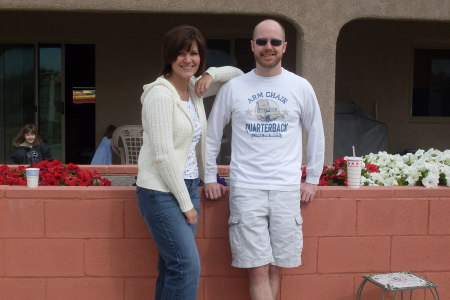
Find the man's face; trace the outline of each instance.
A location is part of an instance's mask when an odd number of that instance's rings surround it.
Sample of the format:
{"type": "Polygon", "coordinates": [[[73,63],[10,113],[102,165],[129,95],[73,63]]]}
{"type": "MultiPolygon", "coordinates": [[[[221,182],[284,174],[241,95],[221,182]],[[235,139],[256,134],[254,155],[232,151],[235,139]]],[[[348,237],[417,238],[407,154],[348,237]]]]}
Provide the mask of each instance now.
{"type": "Polygon", "coordinates": [[[287,42],[284,41],[284,35],[281,28],[275,23],[268,23],[266,24],[261,24],[255,31],[254,37],[251,43],[251,47],[255,57],[257,67],[261,67],[266,69],[270,69],[281,65],[281,60],[287,46],[287,42]]]}

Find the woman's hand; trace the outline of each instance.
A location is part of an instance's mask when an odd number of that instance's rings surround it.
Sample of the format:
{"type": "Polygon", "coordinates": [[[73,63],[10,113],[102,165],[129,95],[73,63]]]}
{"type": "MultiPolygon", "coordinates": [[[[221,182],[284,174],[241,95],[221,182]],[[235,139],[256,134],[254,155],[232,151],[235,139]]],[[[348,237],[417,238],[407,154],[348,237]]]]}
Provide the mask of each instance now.
{"type": "Polygon", "coordinates": [[[197,221],[198,216],[197,212],[195,208],[192,208],[191,210],[184,212],[184,214],[186,218],[186,222],[189,224],[194,225],[192,224],[197,224],[198,219],[197,221]]]}
{"type": "Polygon", "coordinates": [[[206,73],[202,75],[202,77],[198,80],[196,81],[195,86],[195,92],[198,97],[202,97],[208,89],[213,80],[212,76],[210,74],[206,73]]]}

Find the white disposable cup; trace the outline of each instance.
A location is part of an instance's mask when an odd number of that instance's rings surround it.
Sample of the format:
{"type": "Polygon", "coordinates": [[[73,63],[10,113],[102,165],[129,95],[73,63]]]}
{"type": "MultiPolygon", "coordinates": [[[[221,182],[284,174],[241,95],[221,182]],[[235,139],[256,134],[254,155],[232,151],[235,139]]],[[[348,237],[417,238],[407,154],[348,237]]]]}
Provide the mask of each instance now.
{"type": "Polygon", "coordinates": [[[26,168],[26,172],[27,186],[30,188],[34,188],[38,187],[39,177],[39,168],[26,168]]]}
{"type": "Polygon", "coordinates": [[[363,166],[363,159],[360,157],[344,157],[347,162],[347,177],[348,187],[351,188],[359,188],[361,184],[361,170],[363,166]]]}

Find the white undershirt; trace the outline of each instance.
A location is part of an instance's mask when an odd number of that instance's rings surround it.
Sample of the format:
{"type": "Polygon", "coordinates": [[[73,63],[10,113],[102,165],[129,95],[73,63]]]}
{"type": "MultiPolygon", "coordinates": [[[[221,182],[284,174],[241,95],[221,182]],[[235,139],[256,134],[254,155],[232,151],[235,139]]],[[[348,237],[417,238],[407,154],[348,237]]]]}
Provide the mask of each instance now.
{"type": "Polygon", "coordinates": [[[190,148],[188,157],[183,174],[183,179],[193,179],[198,178],[199,174],[198,169],[196,153],[196,146],[200,139],[202,130],[200,121],[199,120],[198,114],[192,101],[189,97],[189,101],[182,101],[189,112],[194,125],[194,131],[190,148]]]}

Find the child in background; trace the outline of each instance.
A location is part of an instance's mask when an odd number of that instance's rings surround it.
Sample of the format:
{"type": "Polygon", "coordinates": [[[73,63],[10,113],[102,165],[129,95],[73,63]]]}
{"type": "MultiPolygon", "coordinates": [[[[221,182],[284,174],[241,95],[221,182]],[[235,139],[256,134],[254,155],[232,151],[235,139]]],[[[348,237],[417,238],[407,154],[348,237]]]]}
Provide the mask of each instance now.
{"type": "Polygon", "coordinates": [[[113,147],[111,139],[113,134],[113,133],[116,128],[117,127],[113,125],[109,125],[106,130],[103,138],[97,149],[91,162],[91,165],[108,165],[112,164],[112,152],[113,150],[115,154],[119,155],[118,150],[113,147]]]}
{"type": "Polygon", "coordinates": [[[46,160],[52,161],[53,159],[50,148],[46,145],[38,134],[36,126],[33,124],[27,124],[22,127],[19,133],[14,139],[12,144],[16,147],[16,150],[11,157],[10,161],[7,163],[14,164],[30,164],[46,160]]]}

